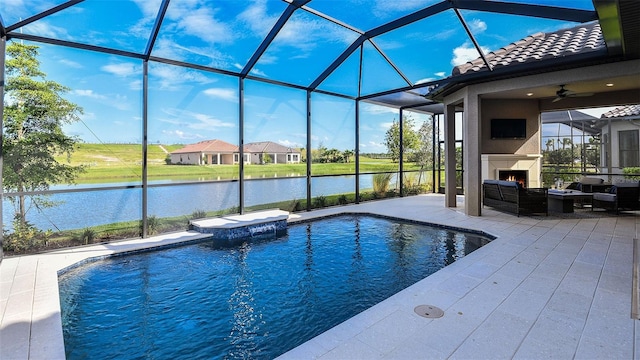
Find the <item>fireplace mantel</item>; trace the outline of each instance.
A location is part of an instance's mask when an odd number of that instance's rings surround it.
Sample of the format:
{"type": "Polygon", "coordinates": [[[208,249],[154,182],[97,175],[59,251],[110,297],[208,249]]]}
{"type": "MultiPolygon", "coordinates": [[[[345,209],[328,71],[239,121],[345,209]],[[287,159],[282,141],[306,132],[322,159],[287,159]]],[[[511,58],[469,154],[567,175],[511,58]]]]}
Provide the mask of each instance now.
{"type": "Polygon", "coordinates": [[[481,154],[482,170],[482,175],[483,179],[498,179],[498,174],[500,170],[525,170],[528,172],[527,187],[541,187],[541,170],[542,154],[481,154]]]}
{"type": "Polygon", "coordinates": [[[481,154],[482,161],[488,160],[487,161],[515,160],[524,160],[537,159],[542,158],[542,154],[481,154]]]}

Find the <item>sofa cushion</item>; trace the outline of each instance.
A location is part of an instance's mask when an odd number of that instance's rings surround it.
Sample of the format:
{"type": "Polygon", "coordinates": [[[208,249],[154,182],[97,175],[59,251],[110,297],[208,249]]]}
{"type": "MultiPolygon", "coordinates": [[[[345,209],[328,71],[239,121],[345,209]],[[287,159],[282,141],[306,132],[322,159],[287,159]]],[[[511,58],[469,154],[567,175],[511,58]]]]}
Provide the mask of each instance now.
{"type": "Polygon", "coordinates": [[[520,183],[516,181],[511,181],[499,180],[498,183],[500,187],[511,187],[519,189],[522,189],[522,187],[520,183]]]}
{"type": "Polygon", "coordinates": [[[593,199],[596,200],[604,201],[609,202],[615,202],[616,198],[616,194],[606,193],[593,193],[593,199]]]}

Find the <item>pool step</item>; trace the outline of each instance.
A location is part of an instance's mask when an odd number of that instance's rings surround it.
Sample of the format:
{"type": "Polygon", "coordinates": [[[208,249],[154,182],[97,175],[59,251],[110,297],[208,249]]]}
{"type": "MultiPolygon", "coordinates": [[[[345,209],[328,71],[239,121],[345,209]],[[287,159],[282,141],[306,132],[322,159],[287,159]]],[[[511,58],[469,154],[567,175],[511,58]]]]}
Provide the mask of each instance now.
{"type": "Polygon", "coordinates": [[[287,226],[287,220],[289,216],[289,212],[277,209],[273,209],[238,215],[234,215],[209,219],[191,220],[189,224],[189,229],[202,233],[211,234],[214,239],[227,239],[225,240],[248,238],[266,235],[275,235],[286,230],[287,226]]]}

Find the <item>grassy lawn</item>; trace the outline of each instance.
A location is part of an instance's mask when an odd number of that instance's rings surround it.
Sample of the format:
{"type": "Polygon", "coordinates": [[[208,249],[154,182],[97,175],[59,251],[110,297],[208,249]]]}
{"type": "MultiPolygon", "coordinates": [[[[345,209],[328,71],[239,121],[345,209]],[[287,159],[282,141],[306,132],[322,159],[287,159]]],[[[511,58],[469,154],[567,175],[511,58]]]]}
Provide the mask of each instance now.
{"type": "MultiPolygon", "coordinates": [[[[56,158],[61,162],[68,162],[74,166],[82,165],[86,167],[86,172],[80,175],[77,182],[82,184],[141,181],[142,177],[142,146],[138,144],[89,144],[81,143],[69,159],[63,156],[56,158]]],[[[148,148],[148,180],[225,180],[238,178],[238,165],[167,165],[165,161],[168,152],[181,148],[183,145],[166,145],[150,144],[148,148]]],[[[245,165],[244,169],[246,178],[301,176],[306,174],[306,164],[295,164],[245,165]]],[[[355,162],[342,163],[312,164],[312,175],[324,175],[351,174],[355,173],[355,162]]],[[[360,157],[360,173],[375,172],[398,171],[399,165],[388,159],[373,159],[365,157],[360,157]]],[[[405,170],[418,170],[416,164],[405,164],[405,170]]]]}

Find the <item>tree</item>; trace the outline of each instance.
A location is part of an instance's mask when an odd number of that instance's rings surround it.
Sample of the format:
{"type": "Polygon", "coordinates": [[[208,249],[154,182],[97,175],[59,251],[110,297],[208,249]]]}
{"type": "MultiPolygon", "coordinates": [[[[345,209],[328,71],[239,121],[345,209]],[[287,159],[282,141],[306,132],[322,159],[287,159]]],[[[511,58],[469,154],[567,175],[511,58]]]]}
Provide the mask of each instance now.
{"type": "Polygon", "coordinates": [[[428,120],[423,122],[417,133],[419,141],[419,145],[414,154],[415,161],[420,167],[420,173],[418,181],[418,185],[420,183],[422,176],[423,170],[430,165],[433,161],[433,124],[432,120],[428,120]]]}
{"type": "MultiPolygon", "coordinates": [[[[409,116],[403,116],[403,149],[405,155],[410,154],[419,148],[420,141],[419,136],[414,127],[413,119],[409,116]]],[[[387,131],[385,137],[385,144],[392,161],[398,161],[400,157],[400,123],[394,120],[392,126],[387,131]]]]}
{"type": "Polygon", "coordinates": [[[345,163],[349,163],[351,158],[351,157],[355,155],[355,152],[352,150],[347,150],[349,149],[342,151],[342,155],[344,159],[345,163]]]}
{"type": "Polygon", "coordinates": [[[53,81],[46,80],[46,74],[40,70],[40,63],[37,59],[39,47],[13,42],[7,46],[6,74],[2,152],[4,162],[3,169],[3,187],[5,192],[19,192],[18,197],[10,197],[15,209],[15,225],[24,230],[27,226],[27,198],[30,198],[30,205],[38,207],[55,206],[43,196],[26,195],[22,192],[33,192],[47,190],[51,184],[71,183],[84,168],[58,162],[54,156],[65,155],[69,158],[73,151],[78,140],[63,133],[62,126],[79,120],[82,109],[77,105],[66,100],[61,96],[70,89],[53,81]]]}

